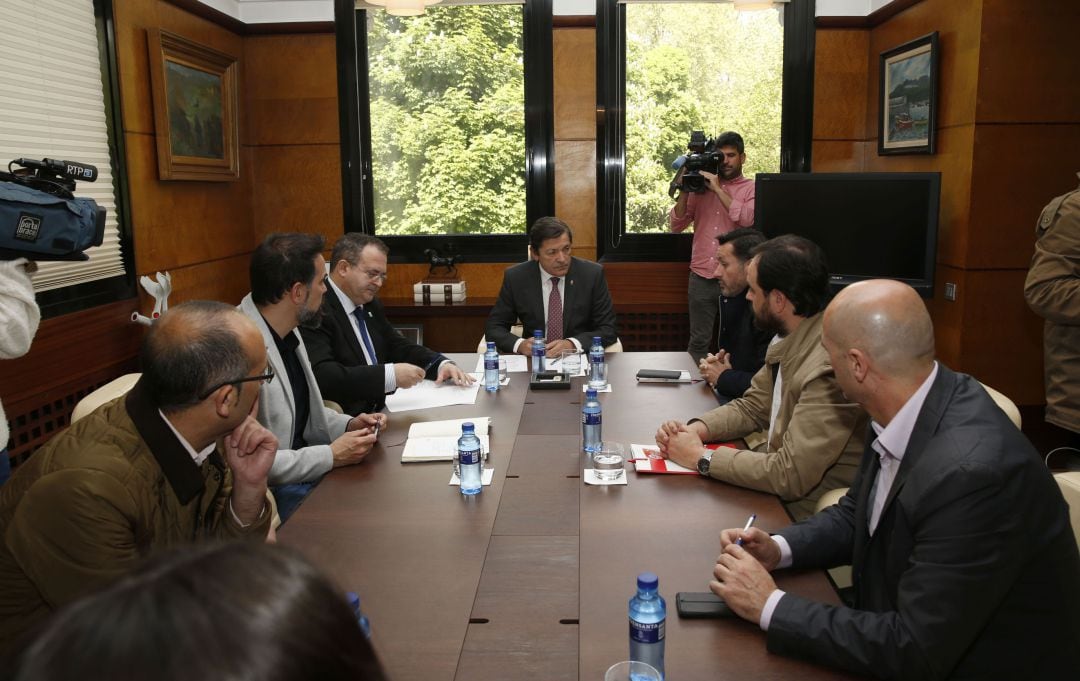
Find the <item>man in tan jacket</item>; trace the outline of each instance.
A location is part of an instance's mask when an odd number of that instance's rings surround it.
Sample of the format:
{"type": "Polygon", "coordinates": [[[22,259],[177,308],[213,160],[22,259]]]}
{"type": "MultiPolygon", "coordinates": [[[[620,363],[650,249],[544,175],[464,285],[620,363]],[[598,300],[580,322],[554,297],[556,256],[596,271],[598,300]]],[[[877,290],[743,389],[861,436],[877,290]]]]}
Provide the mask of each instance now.
{"type": "Polygon", "coordinates": [[[816,500],[827,490],[850,486],[864,446],[867,418],[861,407],[848,401],[838,386],[827,354],[821,344],[821,316],[828,297],[828,275],[823,256],[818,246],[801,237],[790,235],[775,238],[757,247],[747,267],[749,290],[747,296],[753,309],[755,325],[776,335],[766,354],[765,365],[757,372],[744,396],[684,424],[676,420],[662,424],[655,437],[661,453],[680,464],[721,481],[779,495],[797,520],[812,515],[816,500]],[[703,441],[728,441],[744,438],[745,448],[704,449],[703,441]]]}
{"type": "Polygon", "coordinates": [[[1043,209],[1037,226],[1035,251],[1025,284],[1025,298],[1032,310],[1045,319],[1044,336],[1044,370],[1047,403],[1046,421],[1072,432],[1073,446],[1080,445],[1080,188],[1054,199],[1043,209]]]}
{"type": "Polygon", "coordinates": [[[22,464],[0,491],[0,656],[14,648],[19,636],[27,633],[49,613],[83,595],[99,589],[129,571],[153,551],[190,542],[241,537],[261,542],[267,535],[271,516],[266,500],[267,476],[278,445],[276,437],[253,418],[261,382],[272,380],[260,334],[253,323],[229,305],[207,302],[189,302],[170,309],[149,331],[141,351],[142,376],[130,393],[106,404],[55,437],[22,464]]]}

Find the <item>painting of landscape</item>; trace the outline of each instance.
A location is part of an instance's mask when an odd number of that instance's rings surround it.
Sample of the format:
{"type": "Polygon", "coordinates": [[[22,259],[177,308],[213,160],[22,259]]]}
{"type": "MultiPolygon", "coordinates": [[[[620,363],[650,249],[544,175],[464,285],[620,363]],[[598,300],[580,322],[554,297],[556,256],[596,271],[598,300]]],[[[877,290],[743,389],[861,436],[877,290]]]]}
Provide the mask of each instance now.
{"type": "Polygon", "coordinates": [[[173,155],[220,159],[224,158],[222,79],[220,75],[210,73],[173,61],[166,61],[167,103],[170,139],[173,155]]]}
{"type": "Polygon", "coordinates": [[[936,33],[882,54],[881,75],[881,117],[879,121],[879,153],[933,153],[933,145],[935,116],[936,68],[936,33]]]}

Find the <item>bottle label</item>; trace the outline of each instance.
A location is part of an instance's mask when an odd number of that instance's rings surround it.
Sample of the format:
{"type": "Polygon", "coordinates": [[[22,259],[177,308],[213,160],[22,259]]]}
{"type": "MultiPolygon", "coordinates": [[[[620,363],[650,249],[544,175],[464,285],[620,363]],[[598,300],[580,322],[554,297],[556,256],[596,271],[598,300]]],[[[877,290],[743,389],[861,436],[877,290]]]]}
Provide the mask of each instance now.
{"type": "Polygon", "coordinates": [[[485,370],[498,370],[498,366],[499,362],[498,357],[493,359],[489,358],[484,360],[484,364],[485,370]]]}
{"type": "Polygon", "coordinates": [[[665,628],[666,620],[654,623],[643,623],[630,618],[629,621],[629,631],[631,640],[641,643],[659,643],[665,639],[665,628]]]}
{"type": "Polygon", "coordinates": [[[480,449],[468,450],[463,449],[459,451],[460,466],[464,466],[478,464],[480,463],[480,449]]]}
{"type": "Polygon", "coordinates": [[[582,412],[582,424],[588,426],[596,425],[597,426],[601,425],[602,421],[602,417],[601,413],[588,413],[582,412]]]}

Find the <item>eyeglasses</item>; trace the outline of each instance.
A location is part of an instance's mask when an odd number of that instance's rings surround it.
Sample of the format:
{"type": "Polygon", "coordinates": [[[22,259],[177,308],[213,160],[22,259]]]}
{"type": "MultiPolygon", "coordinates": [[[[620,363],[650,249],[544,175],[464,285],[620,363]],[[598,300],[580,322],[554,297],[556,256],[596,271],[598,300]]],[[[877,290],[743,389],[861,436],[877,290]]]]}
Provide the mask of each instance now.
{"type": "Polygon", "coordinates": [[[228,385],[235,385],[246,382],[257,381],[261,382],[272,383],[275,376],[272,368],[268,365],[263,375],[251,376],[233,380],[226,381],[218,384],[213,387],[200,396],[199,401],[204,400],[221,388],[228,385]]]}
{"type": "Polygon", "coordinates": [[[373,270],[368,270],[364,272],[368,279],[374,280],[375,279],[380,279],[384,282],[386,282],[388,278],[388,274],[386,272],[382,272],[373,270]]]}

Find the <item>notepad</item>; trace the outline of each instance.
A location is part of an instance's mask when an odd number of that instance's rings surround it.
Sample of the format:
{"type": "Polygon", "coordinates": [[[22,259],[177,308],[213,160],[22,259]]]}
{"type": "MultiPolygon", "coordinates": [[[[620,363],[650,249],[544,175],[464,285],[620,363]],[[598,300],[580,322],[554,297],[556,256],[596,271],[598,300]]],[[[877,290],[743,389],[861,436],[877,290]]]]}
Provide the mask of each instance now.
{"type": "Polygon", "coordinates": [[[453,461],[456,450],[457,441],[461,434],[461,424],[471,422],[475,425],[476,435],[480,439],[482,451],[486,453],[489,449],[489,430],[491,421],[489,417],[466,418],[415,423],[410,427],[408,437],[401,458],[402,463],[432,461],[453,461]]]}

